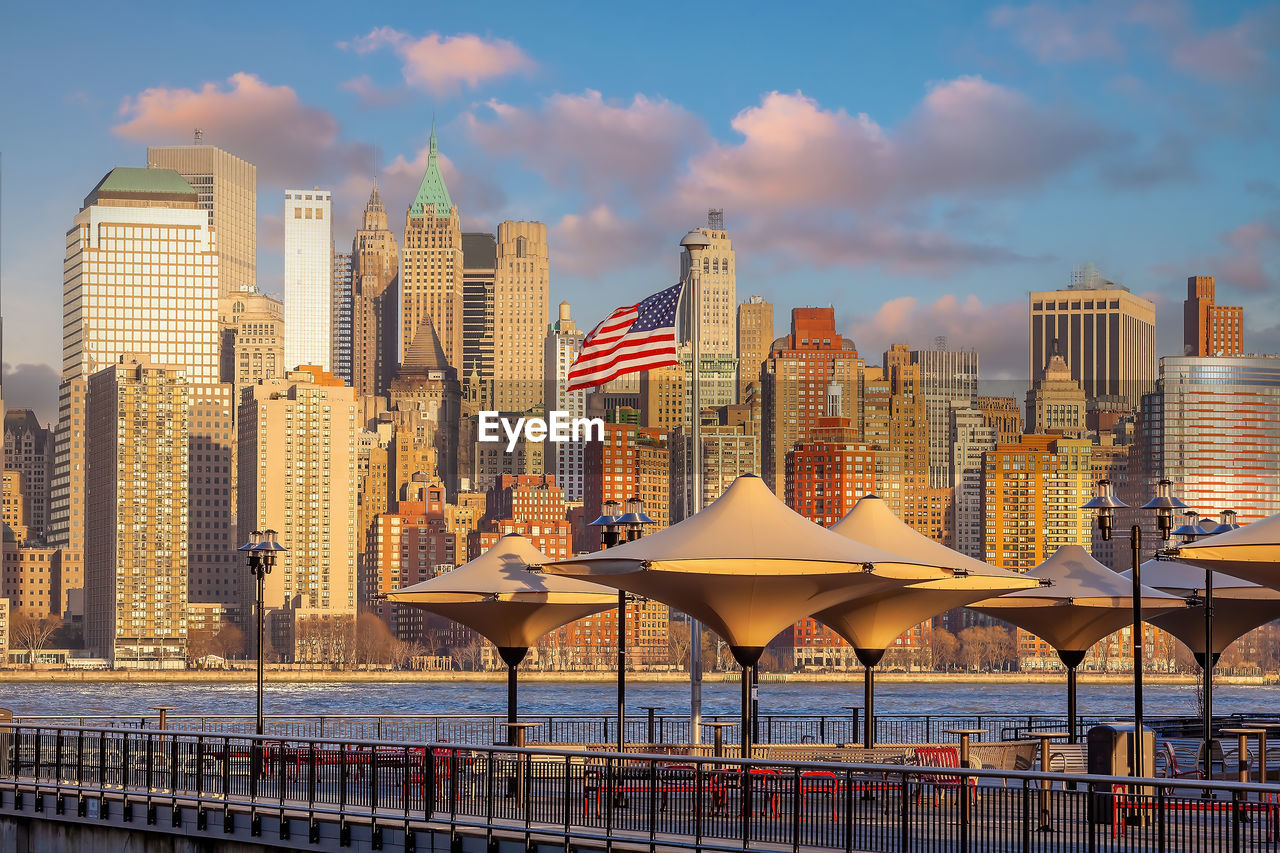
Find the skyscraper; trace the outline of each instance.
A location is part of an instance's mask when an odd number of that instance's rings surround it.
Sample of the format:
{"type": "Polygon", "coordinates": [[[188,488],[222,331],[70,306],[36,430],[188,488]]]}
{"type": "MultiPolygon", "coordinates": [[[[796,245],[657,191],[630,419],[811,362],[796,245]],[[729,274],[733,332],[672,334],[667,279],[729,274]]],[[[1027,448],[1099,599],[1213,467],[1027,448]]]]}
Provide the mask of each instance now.
{"type": "Polygon", "coordinates": [[[463,346],[462,364],[459,378],[462,383],[464,399],[468,400],[469,412],[492,408],[494,367],[495,285],[497,261],[497,246],[494,234],[481,232],[470,232],[462,234],[463,260],[463,346]]]}
{"type": "Polygon", "coordinates": [[[360,229],[355,234],[351,251],[353,303],[352,314],[352,383],[359,395],[385,395],[399,359],[398,339],[399,327],[399,283],[400,253],[375,181],[364,211],[360,229]]]}
{"type": "MultiPolygon", "coordinates": [[[[242,390],[238,424],[238,538],[246,542],[252,530],[278,530],[278,540],[288,548],[265,583],[265,613],[274,649],[288,659],[295,655],[298,625],[314,616],[355,616],[357,583],[357,433],[359,429],[355,391],[322,369],[308,366],[242,390]]],[[[251,584],[245,584],[244,613],[252,613],[251,584]]]]}
{"type": "Polygon", "coordinates": [[[208,212],[208,224],[216,235],[220,291],[224,294],[256,288],[257,210],[256,185],[256,166],[216,146],[197,144],[185,146],[150,146],[147,152],[148,167],[174,170],[183,176],[198,194],[197,207],[208,212]]]}
{"type": "Polygon", "coordinates": [[[546,227],[543,223],[506,221],[498,225],[496,270],[494,282],[494,410],[520,412],[541,405],[543,396],[543,342],[549,311],[549,256],[546,227]]]}
{"type": "Polygon", "coordinates": [[[987,423],[982,412],[971,408],[953,408],[950,413],[950,442],[954,489],[954,528],[952,548],[976,559],[984,559],[983,480],[984,471],[983,454],[994,449],[997,443],[996,429],[987,423]]]}
{"type": "Polygon", "coordinates": [[[955,405],[967,407],[975,404],[978,394],[979,354],[975,351],[950,351],[945,349],[945,342],[940,339],[938,348],[931,350],[914,350],[909,354],[913,363],[919,365],[921,388],[924,397],[929,435],[928,483],[930,488],[941,488],[954,485],[949,442],[950,436],[950,412],[955,405]]]}
{"type": "Polygon", "coordinates": [[[334,375],[350,386],[353,382],[353,254],[346,252],[335,252],[333,256],[332,331],[332,341],[331,346],[334,375]]]}
{"type": "Polygon", "coordinates": [[[286,189],[284,211],[285,233],[284,274],[285,335],[285,358],[287,371],[302,365],[318,366],[330,372],[334,364],[332,346],[334,307],[333,251],[330,192],[314,187],[311,191],[286,189]]]}
{"type": "Polygon", "coordinates": [[[1131,409],[1137,409],[1142,395],[1152,390],[1155,378],[1155,308],[1151,301],[1134,295],[1127,288],[1102,279],[1091,266],[1076,271],[1071,285],[1066,289],[1029,293],[1030,336],[1027,377],[1034,377],[1056,351],[1061,353],[1076,380],[1080,382],[1089,401],[1102,398],[1120,399],[1131,409]]]}
{"type": "Polygon", "coordinates": [[[774,339],[773,314],[773,305],[758,295],[752,295],[747,302],[741,303],[737,309],[738,396],[737,403],[747,403],[750,384],[759,385],[760,371],[769,354],[770,347],[774,339]]]}
{"type": "Polygon", "coordinates": [[[64,549],[63,573],[75,579],[83,569],[85,486],[85,398],[87,377],[116,364],[128,352],[170,367],[181,367],[186,384],[216,385],[220,374],[218,300],[220,291],[218,244],[206,211],[199,209],[197,192],[176,172],[168,169],[119,168],[111,170],[87,195],[67,234],[64,268],[63,358],[50,513],[50,542],[64,549]]]}
{"type": "MultiPolygon", "coordinates": [[[[736,311],[736,259],[731,240],[724,229],[723,210],[709,210],[707,227],[695,229],[708,238],[710,244],[702,253],[703,268],[701,272],[702,292],[700,325],[702,353],[737,356],[736,311]]],[[[685,341],[691,333],[690,316],[693,300],[686,297],[681,306],[682,324],[685,341]]],[[[681,276],[684,281],[688,278],[689,252],[681,252],[681,276]]]]}
{"type": "MultiPolygon", "coordinates": [[[[544,343],[544,394],[546,411],[567,411],[572,419],[586,416],[586,394],[585,390],[568,391],[568,370],[579,354],[585,333],[578,329],[570,314],[569,302],[561,302],[558,311],[558,319],[549,326],[544,343]]],[[[572,502],[583,501],[584,491],[585,441],[564,441],[555,444],[555,467],[553,472],[557,483],[563,490],[565,499],[572,502]]]]}
{"type": "Polygon", "coordinates": [[[49,524],[49,501],[54,459],[53,431],[41,425],[31,409],[16,409],[4,413],[4,469],[21,474],[24,523],[31,536],[42,539],[47,535],[49,524]]]}
{"type": "MultiPolygon", "coordinates": [[[[834,308],[793,308],[790,335],[775,341],[763,370],[762,463],[764,481],[779,495],[783,494],[786,453],[798,442],[806,440],[819,418],[827,417],[826,387],[831,383],[850,389],[859,387],[859,372],[863,365],[852,341],[836,332],[834,308]]],[[[844,394],[842,416],[854,418],[854,403],[844,394]]]]}
{"type": "Polygon", "coordinates": [[[1239,306],[1220,306],[1215,304],[1215,280],[1213,276],[1192,276],[1187,279],[1188,296],[1184,302],[1184,355],[1195,356],[1235,356],[1243,354],[1243,308],[1239,306]]]}
{"type": "Polygon", "coordinates": [[[1156,391],[1144,398],[1138,430],[1146,495],[1153,494],[1156,480],[1171,479],[1174,493],[1190,507],[1207,516],[1228,508],[1237,511],[1241,523],[1257,520],[1280,512],[1280,356],[1224,357],[1183,357],[1162,357],[1156,391]]]}
{"type": "Polygon", "coordinates": [[[159,365],[143,357],[122,357],[118,364],[104,368],[88,378],[84,442],[87,447],[86,501],[95,511],[86,515],[85,575],[87,604],[85,640],[90,649],[119,668],[185,668],[188,589],[188,387],[181,367],[159,365]]]}
{"type": "Polygon", "coordinates": [[[401,280],[402,304],[400,351],[402,355],[412,346],[423,324],[432,323],[449,363],[455,370],[461,365],[463,320],[463,253],[458,209],[452,202],[440,168],[437,138],[433,128],[430,138],[428,164],[416,194],[406,214],[401,280]]]}

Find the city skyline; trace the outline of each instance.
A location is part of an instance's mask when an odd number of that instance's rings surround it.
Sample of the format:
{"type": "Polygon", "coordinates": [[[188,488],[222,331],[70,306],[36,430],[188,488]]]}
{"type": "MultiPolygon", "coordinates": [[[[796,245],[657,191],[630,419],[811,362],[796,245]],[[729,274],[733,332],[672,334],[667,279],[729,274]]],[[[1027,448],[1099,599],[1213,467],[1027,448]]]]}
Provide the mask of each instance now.
{"type": "MultiPolygon", "coordinates": [[[[1188,275],[1216,275],[1220,302],[1244,306],[1246,352],[1280,350],[1280,312],[1275,293],[1280,188],[1270,179],[1277,10],[1253,4],[1166,6],[1158,14],[1138,4],[1061,8],[1035,5],[937,10],[906,25],[899,10],[827,10],[828,33],[817,34],[799,18],[763,26],[747,15],[732,37],[707,37],[689,64],[652,61],[680,42],[660,20],[633,20],[602,63],[592,23],[508,8],[502,16],[442,8],[427,28],[392,9],[382,21],[318,15],[277,51],[286,16],[263,9],[252,34],[229,52],[204,44],[177,50],[148,39],[141,59],[122,49],[89,81],[49,61],[90,38],[87,21],[42,27],[35,9],[16,10],[13,31],[29,33],[0,62],[49,72],[0,96],[22,132],[0,138],[5,153],[7,364],[26,367],[7,377],[6,403],[49,408],[26,389],[56,387],[57,260],[69,208],[112,166],[145,166],[147,145],[191,144],[193,130],[258,168],[258,280],[264,292],[282,294],[283,227],[277,194],[290,185],[333,188],[335,243],[350,240],[377,170],[390,217],[400,217],[422,175],[434,113],[445,174],[466,230],[492,229],[503,220],[540,220],[550,231],[550,305],[566,299],[587,327],[629,292],[650,292],[678,275],[674,244],[710,207],[721,208],[738,257],[738,294],[760,293],[780,307],[835,304],[838,328],[869,356],[898,341],[922,349],[944,334],[951,349],[978,348],[985,378],[1025,378],[1026,294],[1066,286],[1073,265],[1092,260],[1103,275],[1156,302],[1157,355],[1181,355],[1181,309],[1188,275]],[[827,64],[838,49],[852,73],[833,77],[827,64]],[[585,46],[571,57],[552,45],[566,36],[585,46]],[[789,60],[742,63],[740,57],[782,55],[789,60]],[[910,31],[910,41],[875,36],[910,31]]],[[[126,42],[146,36],[107,20],[93,23],[126,42]]],[[[240,19],[210,25],[245,29],[240,19]]]]}

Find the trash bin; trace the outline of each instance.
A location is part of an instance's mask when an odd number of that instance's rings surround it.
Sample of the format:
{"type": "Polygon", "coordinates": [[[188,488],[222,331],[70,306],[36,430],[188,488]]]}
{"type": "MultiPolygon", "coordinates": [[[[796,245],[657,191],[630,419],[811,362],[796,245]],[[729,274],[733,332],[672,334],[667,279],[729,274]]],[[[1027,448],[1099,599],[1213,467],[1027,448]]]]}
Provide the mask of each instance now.
{"type": "MultiPolygon", "coordinates": [[[[1089,729],[1086,739],[1088,773],[1092,775],[1117,776],[1129,776],[1133,774],[1132,764],[1135,726],[1131,724],[1102,724],[1089,729]]],[[[1113,820],[1113,797],[1110,788],[1095,792],[1092,814],[1094,823],[1111,824],[1113,820]]],[[[1144,727],[1142,734],[1143,758],[1143,774],[1149,777],[1154,775],[1155,735],[1151,729],[1144,727]]]]}

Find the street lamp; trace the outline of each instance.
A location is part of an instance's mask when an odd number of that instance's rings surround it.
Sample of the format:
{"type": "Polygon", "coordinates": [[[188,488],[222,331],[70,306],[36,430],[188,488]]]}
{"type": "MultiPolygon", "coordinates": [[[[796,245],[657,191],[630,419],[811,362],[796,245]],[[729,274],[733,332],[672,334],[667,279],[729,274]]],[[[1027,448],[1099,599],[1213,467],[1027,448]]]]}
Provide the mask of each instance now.
{"type": "MultiPolygon", "coordinates": [[[[1213,588],[1213,570],[1206,568],[1203,601],[1205,625],[1204,634],[1204,651],[1202,656],[1196,655],[1202,668],[1202,732],[1204,744],[1203,749],[1205,768],[1209,769],[1212,752],[1212,709],[1213,695],[1212,670],[1216,662],[1213,650],[1213,627],[1214,611],[1213,588]]],[[[1208,531],[1201,525],[1199,513],[1189,509],[1184,515],[1186,523],[1174,531],[1174,535],[1181,537],[1184,545],[1190,544],[1200,538],[1228,531],[1240,527],[1235,521],[1237,513],[1233,510],[1223,510],[1219,515],[1219,525],[1208,531]]]]}
{"type": "MultiPolygon", "coordinates": [[[[645,525],[653,524],[654,520],[645,513],[642,499],[633,495],[625,501],[626,513],[618,514],[619,501],[609,500],[603,503],[601,516],[590,524],[601,529],[601,545],[607,549],[624,541],[630,542],[642,537],[645,525]]],[[[625,750],[625,683],[626,661],[626,610],[627,592],[618,590],[617,643],[617,701],[618,753],[625,750]]]]}
{"type": "MultiPolygon", "coordinates": [[[[1130,531],[1132,566],[1132,598],[1133,616],[1131,639],[1133,656],[1135,720],[1133,769],[1135,777],[1143,777],[1144,736],[1143,709],[1143,638],[1141,580],[1140,576],[1141,526],[1133,524],[1130,531]]],[[[1098,527],[1105,542],[1111,539],[1115,509],[1129,507],[1126,503],[1116,497],[1113,483],[1107,479],[1097,481],[1094,497],[1082,507],[1095,510],[1098,527]]],[[[1158,530],[1163,540],[1168,542],[1172,529],[1173,510],[1187,508],[1184,503],[1171,495],[1172,482],[1164,478],[1157,483],[1157,496],[1143,505],[1142,509],[1155,509],[1158,530]]]]}
{"type": "Polygon", "coordinates": [[[276,541],[276,531],[268,529],[264,531],[252,531],[249,542],[236,549],[246,554],[249,570],[256,580],[257,656],[257,693],[256,734],[264,735],[263,693],[264,677],[264,584],[265,576],[270,573],[276,562],[277,555],[287,550],[276,541]]]}

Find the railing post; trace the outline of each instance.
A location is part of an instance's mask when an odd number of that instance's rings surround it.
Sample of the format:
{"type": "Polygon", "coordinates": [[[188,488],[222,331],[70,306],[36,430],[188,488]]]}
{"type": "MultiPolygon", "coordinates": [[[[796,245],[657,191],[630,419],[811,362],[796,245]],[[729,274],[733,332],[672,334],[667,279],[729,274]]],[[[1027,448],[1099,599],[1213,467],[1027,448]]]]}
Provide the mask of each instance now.
{"type": "MultiPolygon", "coordinates": [[[[793,791],[792,804],[792,853],[799,853],[800,841],[800,821],[803,804],[803,794],[800,783],[800,769],[794,766],[792,776],[793,791]]],[[[832,796],[836,796],[833,791],[832,796]]]]}
{"type": "Polygon", "coordinates": [[[1031,811],[1030,780],[1023,778],[1021,788],[1021,827],[1022,849],[1027,853],[1031,850],[1031,811]]]}
{"type": "Polygon", "coordinates": [[[1239,853],[1242,845],[1242,816],[1240,808],[1241,798],[1241,791],[1232,791],[1231,808],[1231,837],[1232,853],[1239,853]]]}
{"type": "Polygon", "coordinates": [[[902,770],[900,777],[900,807],[899,850],[905,852],[911,850],[909,828],[910,816],[910,775],[902,770]]]}

